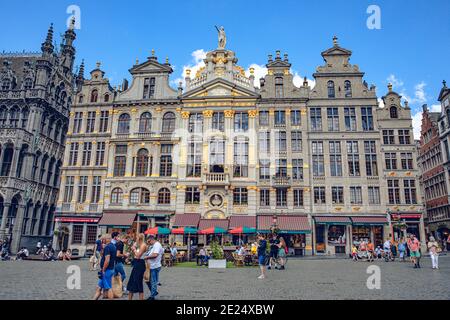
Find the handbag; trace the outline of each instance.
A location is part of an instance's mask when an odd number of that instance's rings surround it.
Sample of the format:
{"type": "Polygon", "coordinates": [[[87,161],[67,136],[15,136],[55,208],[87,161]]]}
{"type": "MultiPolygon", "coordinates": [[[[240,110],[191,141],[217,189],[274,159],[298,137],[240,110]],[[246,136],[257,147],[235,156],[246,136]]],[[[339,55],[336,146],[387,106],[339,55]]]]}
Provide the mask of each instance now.
{"type": "Polygon", "coordinates": [[[121,298],[123,294],[123,286],[121,276],[119,273],[117,276],[113,276],[112,281],[112,289],[114,297],[115,298],[121,298]]]}
{"type": "Polygon", "coordinates": [[[144,282],[150,282],[150,268],[148,264],[149,263],[144,264],[146,265],[146,269],[144,273],[144,282]]]}

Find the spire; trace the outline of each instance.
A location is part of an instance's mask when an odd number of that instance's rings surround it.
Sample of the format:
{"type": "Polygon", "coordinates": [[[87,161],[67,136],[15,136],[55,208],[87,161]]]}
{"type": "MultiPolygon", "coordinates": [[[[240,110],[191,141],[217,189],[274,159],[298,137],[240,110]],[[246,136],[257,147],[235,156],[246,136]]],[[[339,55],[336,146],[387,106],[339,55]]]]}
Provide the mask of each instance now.
{"type": "Polygon", "coordinates": [[[53,42],[53,24],[52,22],[48,30],[45,42],[42,44],[41,49],[43,53],[52,54],[54,49],[53,42]]]}
{"type": "Polygon", "coordinates": [[[338,37],[335,35],[333,38],[333,44],[335,47],[339,46],[338,41],[338,37]]]}
{"type": "Polygon", "coordinates": [[[387,85],[389,92],[392,92],[393,85],[390,83],[388,83],[388,87],[387,85]]]}
{"type": "Polygon", "coordinates": [[[447,88],[446,84],[446,80],[443,80],[442,83],[443,83],[443,87],[446,88],[447,88]]]}
{"type": "Polygon", "coordinates": [[[83,59],[80,66],[78,76],[79,79],[84,79],[84,69],[85,71],[84,59],[83,59]]]}

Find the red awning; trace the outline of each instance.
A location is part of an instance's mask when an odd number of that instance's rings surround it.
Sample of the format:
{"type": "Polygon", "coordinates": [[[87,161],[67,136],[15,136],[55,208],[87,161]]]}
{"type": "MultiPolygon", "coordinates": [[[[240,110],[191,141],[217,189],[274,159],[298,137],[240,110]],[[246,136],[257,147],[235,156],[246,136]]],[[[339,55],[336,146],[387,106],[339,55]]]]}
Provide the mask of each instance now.
{"type": "Polygon", "coordinates": [[[351,224],[351,221],[349,217],[339,216],[315,216],[314,219],[317,224],[351,224]]]}
{"type": "Polygon", "coordinates": [[[391,215],[395,218],[410,219],[420,219],[422,216],[422,214],[418,213],[401,213],[399,214],[393,214],[391,215]]]}
{"type": "MultiPolygon", "coordinates": [[[[277,226],[280,232],[311,232],[311,227],[309,223],[308,217],[304,215],[277,215],[277,226]]],[[[273,215],[262,215],[257,217],[257,229],[262,231],[265,230],[270,230],[273,224],[273,215]]]]}
{"type": "Polygon", "coordinates": [[[376,217],[372,216],[364,217],[365,216],[360,216],[358,217],[351,217],[351,221],[352,220],[354,224],[363,224],[376,225],[380,225],[387,224],[388,222],[386,217],[384,216],[380,216],[376,217]]]}
{"type": "Polygon", "coordinates": [[[197,229],[202,230],[214,227],[218,227],[223,229],[228,230],[229,226],[229,220],[227,219],[200,219],[199,225],[197,229]]]}
{"type": "Polygon", "coordinates": [[[101,219],[98,224],[101,226],[118,227],[130,227],[133,223],[136,217],[136,213],[104,213],[101,219]]]}
{"type": "Polygon", "coordinates": [[[256,228],[256,216],[241,216],[233,215],[230,217],[229,228],[230,229],[241,227],[256,228]]]}
{"type": "Polygon", "coordinates": [[[80,217],[56,217],[55,220],[55,222],[68,222],[85,223],[96,223],[101,219],[99,218],[80,217]]]}
{"type": "Polygon", "coordinates": [[[175,217],[173,226],[176,227],[193,227],[197,228],[199,223],[200,218],[200,214],[194,213],[186,213],[184,214],[176,214],[175,217]]]}

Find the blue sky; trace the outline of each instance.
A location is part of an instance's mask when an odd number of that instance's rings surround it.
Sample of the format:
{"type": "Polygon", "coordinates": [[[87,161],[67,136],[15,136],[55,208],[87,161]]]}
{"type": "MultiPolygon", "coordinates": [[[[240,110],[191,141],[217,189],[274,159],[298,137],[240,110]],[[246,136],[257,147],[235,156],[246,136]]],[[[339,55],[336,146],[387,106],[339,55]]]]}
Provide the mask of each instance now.
{"type": "Polygon", "coordinates": [[[437,105],[436,99],[444,79],[450,80],[449,56],[450,52],[450,0],[418,1],[396,0],[298,1],[263,1],[237,0],[209,1],[203,0],[169,1],[75,1],[26,1],[16,2],[2,0],[0,18],[6,32],[0,32],[0,51],[38,51],[51,21],[55,26],[55,36],[58,43],[66,27],[66,21],[69,15],[66,11],[69,5],[78,5],[81,10],[81,29],[77,31],[77,65],[84,57],[87,70],[93,70],[97,61],[101,61],[103,69],[114,85],[119,85],[124,77],[130,79],[128,71],[137,58],[142,62],[150,55],[151,49],[155,49],[159,59],[163,61],[167,55],[175,69],[172,79],[174,83],[182,76],[183,68],[196,65],[202,53],[215,48],[217,44],[217,35],[214,25],[225,25],[228,39],[227,48],[236,52],[240,65],[246,69],[252,64],[265,65],[268,54],[280,49],[282,53],[287,52],[294,72],[302,77],[307,76],[310,80],[316,67],[323,62],[320,52],[332,46],[332,36],[337,34],[341,46],[353,51],[351,62],[358,65],[366,74],[365,80],[378,86],[378,96],[385,94],[388,79],[393,82],[395,90],[407,97],[413,109],[415,126],[420,124],[420,109],[422,104],[437,105]],[[365,25],[369,15],[366,11],[369,5],[378,5],[381,10],[381,30],[371,30],[365,25]]]}

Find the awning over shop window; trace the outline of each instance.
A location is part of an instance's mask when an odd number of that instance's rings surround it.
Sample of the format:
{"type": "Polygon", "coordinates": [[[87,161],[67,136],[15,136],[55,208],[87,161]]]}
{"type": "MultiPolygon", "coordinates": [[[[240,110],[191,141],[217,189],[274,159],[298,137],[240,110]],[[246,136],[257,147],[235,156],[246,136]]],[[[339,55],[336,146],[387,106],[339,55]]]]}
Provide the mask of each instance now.
{"type": "Polygon", "coordinates": [[[99,226],[104,226],[121,228],[129,228],[133,223],[136,217],[136,213],[129,213],[118,212],[114,213],[104,213],[100,221],[99,222],[99,226]]]}
{"type": "Polygon", "coordinates": [[[200,220],[200,215],[196,213],[186,213],[184,214],[176,214],[175,217],[173,227],[193,227],[197,228],[200,220]]]}
{"type": "MultiPolygon", "coordinates": [[[[307,216],[299,215],[278,215],[276,222],[280,233],[311,233],[311,227],[307,216]]],[[[273,215],[262,215],[257,217],[257,230],[260,232],[269,232],[273,224],[273,215]]]]}
{"type": "Polygon", "coordinates": [[[353,224],[358,225],[383,225],[388,223],[387,219],[385,216],[381,216],[377,217],[371,216],[363,217],[365,216],[361,216],[359,217],[351,217],[353,224]]]}
{"type": "Polygon", "coordinates": [[[200,221],[198,227],[199,230],[202,230],[215,227],[221,228],[225,230],[228,230],[229,226],[229,220],[227,219],[200,219],[200,221]]]}
{"type": "Polygon", "coordinates": [[[339,225],[348,225],[352,223],[349,217],[339,216],[315,216],[314,219],[317,225],[318,224],[322,224],[339,225]]]}
{"type": "Polygon", "coordinates": [[[232,215],[230,218],[229,227],[230,229],[242,227],[255,228],[256,228],[256,216],[242,216],[232,215]]]}
{"type": "Polygon", "coordinates": [[[101,219],[99,218],[81,217],[56,217],[55,220],[55,222],[66,222],[83,223],[96,223],[101,219]]]}

